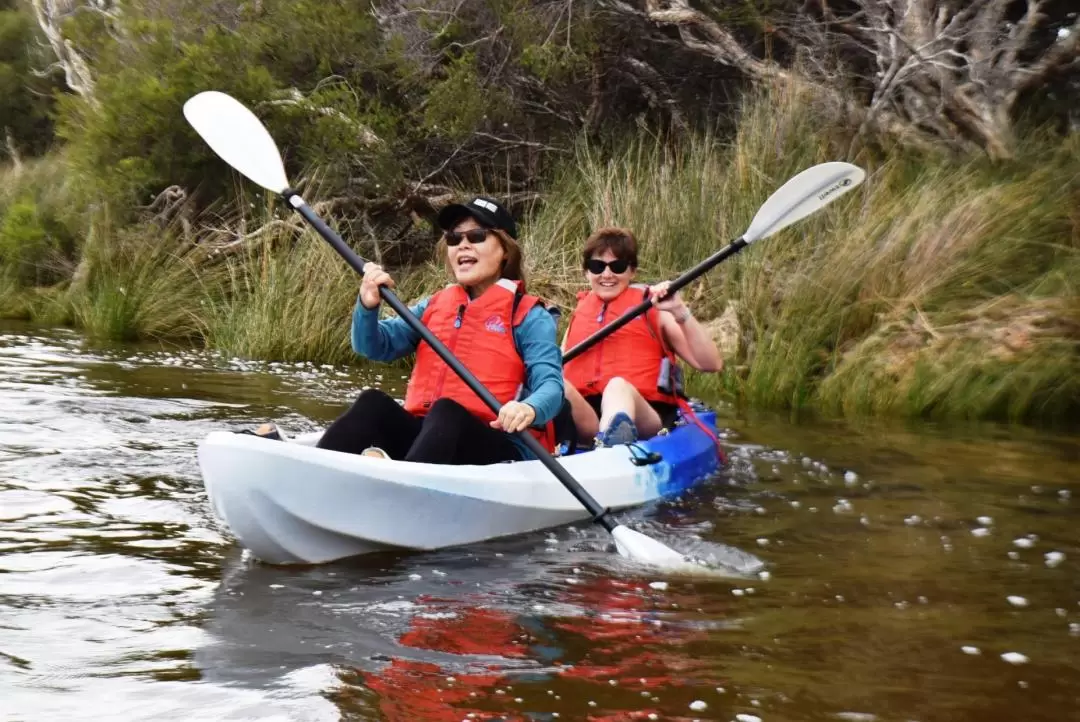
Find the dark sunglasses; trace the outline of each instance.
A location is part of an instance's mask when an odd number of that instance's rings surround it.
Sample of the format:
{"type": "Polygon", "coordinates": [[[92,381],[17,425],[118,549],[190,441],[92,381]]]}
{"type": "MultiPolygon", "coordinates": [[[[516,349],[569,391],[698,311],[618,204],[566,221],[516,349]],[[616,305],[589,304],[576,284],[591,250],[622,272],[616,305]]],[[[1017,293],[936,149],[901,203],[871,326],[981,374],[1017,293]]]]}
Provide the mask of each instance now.
{"type": "Polygon", "coordinates": [[[602,274],[606,268],[610,268],[613,274],[623,274],[629,267],[629,261],[622,259],[618,259],[608,262],[598,259],[589,259],[586,263],[586,267],[588,271],[596,275],[602,274]]]}
{"type": "Polygon", "coordinates": [[[483,243],[491,232],[489,229],[477,228],[463,232],[449,231],[445,232],[444,237],[448,246],[454,247],[459,245],[463,239],[467,239],[472,245],[483,243]]]}

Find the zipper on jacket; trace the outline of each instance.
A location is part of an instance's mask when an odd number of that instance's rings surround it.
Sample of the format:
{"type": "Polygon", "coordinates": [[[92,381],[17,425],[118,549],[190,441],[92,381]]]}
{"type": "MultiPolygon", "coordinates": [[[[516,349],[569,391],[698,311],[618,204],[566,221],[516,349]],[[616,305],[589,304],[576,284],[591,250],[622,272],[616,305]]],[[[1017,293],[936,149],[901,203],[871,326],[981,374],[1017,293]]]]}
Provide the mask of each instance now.
{"type": "MultiPolygon", "coordinates": [[[[454,332],[451,337],[450,341],[447,345],[452,354],[455,350],[457,341],[463,322],[463,317],[466,310],[466,304],[461,304],[455,317],[453,326],[454,332]]],[[[442,396],[442,390],[446,375],[449,370],[449,366],[445,364],[441,370],[432,399],[429,403],[429,405],[442,396]]]]}

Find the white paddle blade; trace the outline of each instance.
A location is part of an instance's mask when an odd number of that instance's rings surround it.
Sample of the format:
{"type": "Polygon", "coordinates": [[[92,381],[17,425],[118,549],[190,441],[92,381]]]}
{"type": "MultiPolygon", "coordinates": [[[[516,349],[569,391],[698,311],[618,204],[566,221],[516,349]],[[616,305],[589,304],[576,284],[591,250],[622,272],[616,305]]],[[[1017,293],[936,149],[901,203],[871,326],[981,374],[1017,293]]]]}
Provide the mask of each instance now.
{"type": "Polygon", "coordinates": [[[772,235],[822,208],[861,184],[865,177],[865,172],[857,166],[844,162],[828,162],[808,168],[792,178],[771,195],[759,210],[742,239],[749,243],[772,235]]]}
{"type": "Polygon", "coordinates": [[[611,533],[614,539],[618,552],[623,556],[639,562],[670,568],[685,566],[688,562],[686,556],[647,536],[620,524],[611,533]]]}
{"type": "Polygon", "coordinates": [[[261,122],[248,108],[227,94],[217,91],[204,91],[185,101],[183,112],[187,120],[213,151],[227,163],[250,180],[268,190],[280,193],[288,188],[288,182],[279,151],[273,139],[261,122]]]}

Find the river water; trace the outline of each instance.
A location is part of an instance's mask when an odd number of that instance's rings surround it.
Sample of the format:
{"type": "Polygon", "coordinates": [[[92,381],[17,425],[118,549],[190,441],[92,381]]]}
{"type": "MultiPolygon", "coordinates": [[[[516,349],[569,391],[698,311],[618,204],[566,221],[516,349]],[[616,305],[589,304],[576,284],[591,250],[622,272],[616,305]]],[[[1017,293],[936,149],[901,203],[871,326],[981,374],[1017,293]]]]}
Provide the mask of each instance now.
{"type": "Polygon", "coordinates": [[[765,573],[669,579],[622,563],[596,527],[573,527],[454,550],[367,558],[308,568],[277,568],[251,562],[213,516],[202,490],[194,449],[213,428],[245,428],[273,418],[291,432],[312,430],[332,419],[363,384],[400,388],[400,375],[310,365],[254,363],[161,346],[90,347],[74,332],[0,325],[0,720],[566,720],[915,721],[1080,720],[1080,444],[1076,435],[1001,428],[787,423],[772,417],[724,418],[731,467],[684,498],[626,515],[625,522],[671,543],[727,544],[760,557],[765,573]]]}

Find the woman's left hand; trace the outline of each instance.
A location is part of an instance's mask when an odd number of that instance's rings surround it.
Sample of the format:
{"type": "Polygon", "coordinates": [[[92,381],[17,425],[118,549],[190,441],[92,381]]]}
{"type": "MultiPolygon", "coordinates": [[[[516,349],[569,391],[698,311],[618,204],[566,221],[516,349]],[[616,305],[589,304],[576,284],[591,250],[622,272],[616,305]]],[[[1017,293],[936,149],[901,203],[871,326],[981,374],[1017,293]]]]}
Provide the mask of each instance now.
{"type": "Polygon", "coordinates": [[[525,403],[517,401],[510,401],[501,407],[497,419],[490,423],[491,427],[511,433],[515,433],[529,427],[535,421],[536,412],[533,407],[525,403]]]}
{"type": "Polygon", "coordinates": [[[671,282],[669,281],[664,281],[649,287],[650,295],[653,299],[653,304],[657,309],[671,313],[677,317],[685,315],[688,309],[677,291],[668,298],[668,288],[671,282]]]}

